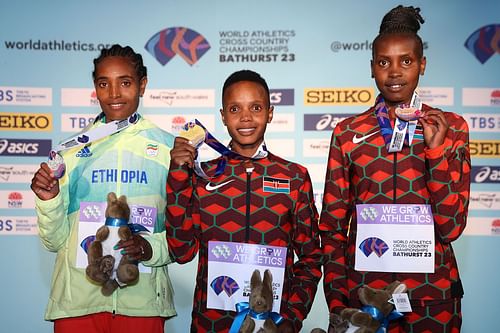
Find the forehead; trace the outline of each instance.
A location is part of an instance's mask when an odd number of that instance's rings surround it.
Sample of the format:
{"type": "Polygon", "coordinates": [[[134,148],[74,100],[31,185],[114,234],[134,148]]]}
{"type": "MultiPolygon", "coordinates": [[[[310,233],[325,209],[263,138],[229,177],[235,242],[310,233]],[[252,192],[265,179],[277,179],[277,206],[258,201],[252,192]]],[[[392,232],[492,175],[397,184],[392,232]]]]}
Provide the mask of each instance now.
{"type": "Polygon", "coordinates": [[[265,88],[260,84],[256,82],[250,81],[241,81],[234,83],[227,87],[224,93],[223,97],[224,101],[230,100],[245,99],[250,97],[254,98],[267,99],[267,94],[265,88]]]}
{"type": "Polygon", "coordinates": [[[388,56],[411,55],[418,55],[418,45],[417,40],[414,35],[408,34],[389,34],[381,37],[373,46],[373,51],[374,57],[381,56],[388,56]]]}
{"type": "Polygon", "coordinates": [[[119,56],[109,56],[102,59],[96,66],[95,70],[96,74],[96,78],[103,77],[117,77],[128,76],[135,77],[136,75],[135,69],[133,65],[128,58],[119,56]]]}

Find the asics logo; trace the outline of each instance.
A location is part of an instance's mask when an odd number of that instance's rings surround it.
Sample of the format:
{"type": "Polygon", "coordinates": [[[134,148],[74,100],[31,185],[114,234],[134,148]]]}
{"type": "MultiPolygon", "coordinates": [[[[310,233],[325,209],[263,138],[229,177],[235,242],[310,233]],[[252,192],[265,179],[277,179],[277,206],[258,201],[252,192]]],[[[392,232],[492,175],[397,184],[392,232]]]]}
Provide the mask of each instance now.
{"type": "Polygon", "coordinates": [[[356,135],[353,137],[352,142],[355,144],[357,144],[365,140],[370,137],[379,132],[380,131],[377,131],[372,133],[359,137],[356,135]]]}
{"type": "Polygon", "coordinates": [[[233,180],[229,180],[225,182],[214,185],[212,185],[212,183],[208,182],[205,188],[207,191],[213,191],[217,189],[234,181],[234,178],[233,180]]]}

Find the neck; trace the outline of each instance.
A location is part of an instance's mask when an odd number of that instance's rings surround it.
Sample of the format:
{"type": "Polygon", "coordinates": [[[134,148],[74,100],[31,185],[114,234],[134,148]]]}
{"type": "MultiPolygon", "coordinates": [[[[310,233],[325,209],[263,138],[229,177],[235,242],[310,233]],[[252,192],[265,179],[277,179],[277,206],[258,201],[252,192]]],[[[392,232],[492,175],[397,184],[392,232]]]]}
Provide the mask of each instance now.
{"type": "Polygon", "coordinates": [[[259,141],[261,142],[250,145],[242,145],[236,144],[232,142],[230,146],[231,150],[245,157],[251,158],[255,155],[258,149],[262,143],[264,141],[259,141]]]}
{"type": "Polygon", "coordinates": [[[393,106],[389,106],[389,105],[387,106],[389,118],[392,120],[394,120],[396,118],[395,109],[397,107],[393,106]]]}

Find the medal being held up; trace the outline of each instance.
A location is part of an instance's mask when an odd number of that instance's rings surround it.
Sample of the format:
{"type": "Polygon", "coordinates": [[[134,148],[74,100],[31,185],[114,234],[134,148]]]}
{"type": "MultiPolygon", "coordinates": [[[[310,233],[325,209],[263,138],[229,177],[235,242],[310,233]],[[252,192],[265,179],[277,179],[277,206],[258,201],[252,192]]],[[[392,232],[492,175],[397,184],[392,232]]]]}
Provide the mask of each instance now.
{"type": "Polygon", "coordinates": [[[403,104],[398,105],[395,110],[396,118],[392,136],[388,149],[389,153],[401,151],[406,140],[408,145],[411,145],[414,136],[417,123],[417,120],[425,114],[422,110],[422,102],[415,90],[409,105],[403,104]]]}
{"type": "Polygon", "coordinates": [[[395,110],[395,113],[398,118],[405,121],[410,121],[417,120],[421,117],[426,113],[420,109],[422,109],[422,103],[417,93],[414,91],[410,105],[403,104],[398,106],[395,110]]]}
{"type": "Polygon", "coordinates": [[[58,179],[62,178],[65,172],[66,167],[63,159],[62,156],[52,149],[49,154],[49,158],[47,162],[47,164],[52,171],[53,171],[54,175],[55,178],[58,179]]]}
{"type": "Polygon", "coordinates": [[[188,139],[190,144],[194,147],[198,149],[205,140],[206,136],[206,132],[204,128],[197,124],[193,121],[190,121],[183,125],[182,129],[179,133],[179,136],[188,139]]]}

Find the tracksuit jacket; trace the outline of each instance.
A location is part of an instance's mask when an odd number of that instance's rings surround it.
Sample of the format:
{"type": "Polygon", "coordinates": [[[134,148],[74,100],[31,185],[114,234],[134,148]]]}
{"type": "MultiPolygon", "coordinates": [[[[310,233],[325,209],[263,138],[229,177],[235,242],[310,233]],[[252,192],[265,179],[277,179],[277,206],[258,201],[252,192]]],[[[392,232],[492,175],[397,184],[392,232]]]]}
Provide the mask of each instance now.
{"type": "MultiPolygon", "coordinates": [[[[418,127],[411,147],[405,145],[399,153],[388,153],[375,114],[373,107],[366,112],[346,119],[337,125],[332,134],[327,170],[320,226],[323,250],[326,255],[324,269],[324,291],[330,311],[339,312],[344,306],[359,307],[357,289],[364,284],[380,289],[396,279],[407,284],[412,305],[423,306],[461,298],[463,293],[457,265],[451,242],[460,236],[466,225],[470,183],[470,160],[468,144],[468,127],[463,118],[453,113],[443,112],[450,126],[443,144],[433,149],[426,148],[423,139],[422,127],[418,127]],[[435,239],[435,273],[395,273],[356,271],[354,267],[355,242],[357,230],[356,204],[431,204],[434,219],[435,239]]],[[[429,110],[430,106],[424,105],[424,110],[429,110]]]]}
{"type": "MultiPolygon", "coordinates": [[[[60,192],[55,198],[45,201],[36,198],[39,233],[43,245],[50,251],[57,253],[52,279],[50,296],[45,316],[46,320],[80,316],[100,312],[108,312],[130,316],[154,316],[169,317],[176,314],[173,302],[173,293],[166,265],[171,262],[165,240],[164,221],[164,210],[166,203],[165,185],[174,137],[141,117],[138,122],[117,133],[86,145],[61,152],[66,164],[66,173],[60,180],[60,192]],[[141,273],[137,284],[118,289],[109,297],[102,296],[100,286],[89,281],[85,274],[85,269],[75,267],[78,244],[79,214],[81,202],[106,202],[108,192],[115,192],[118,196],[126,194],[128,205],[141,205],[157,208],[157,216],[153,217],[154,233],[144,237],[149,241],[153,249],[153,257],[143,264],[153,267],[151,273],[141,273]]],[[[93,126],[101,126],[102,122],[96,121],[93,126]]]]}
{"type": "MultiPolygon", "coordinates": [[[[321,253],[317,223],[318,214],[315,207],[311,181],[306,168],[278,157],[270,153],[265,157],[251,163],[234,159],[229,159],[222,175],[210,180],[197,177],[185,166],[179,167],[172,163],[167,182],[167,236],[170,252],[175,261],[182,263],[190,262],[198,253],[198,264],[192,316],[191,332],[228,332],[236,312],[207,309],[207,284],[208,242],[212,240],[249,243],[286,247],[287,252],[283,291],[280,313],[286,318],[292,320],[297,330],[301,328],[303,320],[310,310],[321,274],[321,253]],[[266,192],[263,188],[265,180],[271,182],[275,179],[287,180],[289,187],[289,193],[266,192]]],[[[208,174],[213,176],[219,158],[201,165],[208,174]]]]}

